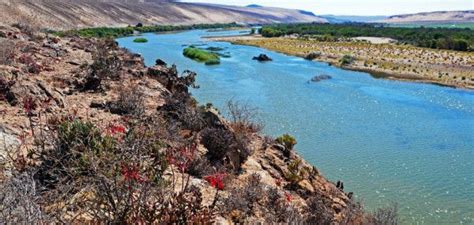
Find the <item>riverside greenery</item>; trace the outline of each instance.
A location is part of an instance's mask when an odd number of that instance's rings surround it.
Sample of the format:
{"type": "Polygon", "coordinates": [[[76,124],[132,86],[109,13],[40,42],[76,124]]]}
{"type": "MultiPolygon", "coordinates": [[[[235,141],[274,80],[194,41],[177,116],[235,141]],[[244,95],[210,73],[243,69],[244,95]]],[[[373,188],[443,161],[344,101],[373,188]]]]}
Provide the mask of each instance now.
{"type": "Polygon", "coordinates": [[[174,26],[172,25],[162,25],[146,26],[138,25],[134,27],[133,26],[123,27],[104,27],[88,28],[72,30],[64,31],[57,31],[53,33],[61,37],[66,36],[79,36],[87,38],[95,37],[98,38],[106,38],[108,37],[113,38],[129,36],[133,35],[136,32],[144,33],[159,32],[164,32],[177,31],[199,29],[214,29],[221,28],[244,27],[236,23],[218,23],[214,24],[205,24],[183,25],[174,26]]]}
{"type": "Polygon", "coordinates": [[[145,38],[137,38],[133,40],[133,42],[138,43],[146,43],[149,41],[145,38]]]}
{"type": "Polygon", "coordinates": [[[207,65],[213,65],[220,64],[220,58],[218,54],[202,49],[197,48],[193,46],[192,46],[185,48],[183,51],[183,55],[187,57],[196,61],[205,63],[207,65]]]}
{"type": "Polygon", "coordinates": [[[445,49],[461,51],[474,51],[474,30],[467,28],[462,29],[452,28],[437,28],[417,27],[413,28],[397,27],[386,27],[380,24],[364,24],[358,23],[336,24],[320,24],[312,23],[310,24],[282,24],[268,25],[261,28],[260,33],[265,37],[278,37],[286,35],[297,34],[301,36],[308,36],[323,37],[327,41],[336,40],[340,38],[349,38],[361,36],[384,37],[395,39],[402,43],[411,44],[420,47],[424,47],[438,49],[445,49]]]}

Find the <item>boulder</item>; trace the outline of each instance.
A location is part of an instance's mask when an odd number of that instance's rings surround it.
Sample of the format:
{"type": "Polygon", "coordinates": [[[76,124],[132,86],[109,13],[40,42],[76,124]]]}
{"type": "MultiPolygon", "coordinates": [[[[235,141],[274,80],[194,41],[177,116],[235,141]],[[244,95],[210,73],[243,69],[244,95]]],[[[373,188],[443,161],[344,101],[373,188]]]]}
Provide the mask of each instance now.
{"type": "Polygon", "coordinates": [[[309,81],[314,82],[319,82],[323,80],[327,80],[332,79],[332,77],[328,75],[326,75],[322,74],[324,75],[319,75],[314,77],[309,81]]]}
{"type": "Polygon", "coordinates": [[[155,65],[160,66],[167,66],[167,63],[164,61],[160,59],[158,59],[155,61],[155,65]]]}
{"type": "Polygon", "coordinates": [[[258,56],[253,57],[253,60],[256,60],[260,62],[272,61],[272,59],[265,54],[261,54],[258,56]]]}

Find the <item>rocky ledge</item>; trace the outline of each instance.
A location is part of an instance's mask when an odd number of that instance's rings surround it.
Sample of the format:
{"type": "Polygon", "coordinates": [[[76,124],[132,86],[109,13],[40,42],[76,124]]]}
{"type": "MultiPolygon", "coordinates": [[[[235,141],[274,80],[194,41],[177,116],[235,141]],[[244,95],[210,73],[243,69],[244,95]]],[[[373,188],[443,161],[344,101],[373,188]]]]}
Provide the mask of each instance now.
{"type": "MultiPolygon", "coordinates": [[[[1,46],[10,46],[8,58],[2,58],[0,85],[0,153],[1,209],[0,220],[33,223],[72,223],[93,222],[134,223],[138,221],[154,223],[217,223],[221,224],[252,223],[359,224],[371,217],[364,213],[362,207],[352,199],[352,193],[345,193],[340,182],[336,185],[323,177],[318,169],[308,163],[296,153],[290,140],[265,137],[259,133],[259,126],[247,120],[224,120],[210,104],[200,107],[188,91],[194,84],[196,74],[190,71],[178,74],[175,66],[168,66],[160,59],[154,67],[145,67],[143,58],[118,47],[113,40],[86,39],[75,37],[59,38],[43,34],[30,33],[22,27],[3,27],[0,31],[6,35],[0,41],[1,46]]],[[[234,103],[231,113],[246,113],[234,103]]]]}

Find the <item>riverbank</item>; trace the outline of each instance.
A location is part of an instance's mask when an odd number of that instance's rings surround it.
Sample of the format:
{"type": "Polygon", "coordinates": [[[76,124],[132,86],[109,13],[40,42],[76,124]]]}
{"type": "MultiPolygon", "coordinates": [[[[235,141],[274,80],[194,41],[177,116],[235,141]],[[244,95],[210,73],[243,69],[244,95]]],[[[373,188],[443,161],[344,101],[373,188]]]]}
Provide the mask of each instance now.
{"type": "Polygon", "coordinates": [[[209,105],[200,107],[187,90],[193,86],[196,74],[190,71],[179,75],[176,68],[158,60],[154,66],[146,67],[143,58],[117,46],[115,42],[102,39],[71,37],[58,38],[39,34],[29,34],[17,28],[7,27],[1,30],[0,44],[13,53],[10,61],[2,61],[0,82],[0,183],[2,207],[8,214],[0,214],[0,220],[51,223],[59,220],[74,223],[86,223],[92,221],[108,222],[112,221],[131,222],[138,218],[149,222],[176,223],[188,221],[206,223],[216,222],[225,224],[249,222],[286,223],[295,221],[319,223],[372,220],[353,198],[353,193],[346,193],[342,183],[330,183],[316,168],[308,163],[293,150],[294,141],[288,137],[278,139],[266,138],[258,132],[259,128],[246,120],[227,121],[209,105]],[[35,217],[26,217],[18,211],[25,205],[33,205],[35,217]],[[18,187],[27,188],[29,195],[17,194],[18,187]],[[41,193],[31,190],[28,182],[34,182],[41,193]],[[151,206],[153,210],[144,212],[137,209],[147,209],[151,206]],[[177,210],[186,205],[184,212],[177,210]],[[166,207],[169,211],[160,210],[166,207]]]}
{"type": "Polygon", "coordinates": [[[345,42],[323,42],[312,40],[285,37],[281,38],[264,38],[260,36],[235,36],[231,37],[210,37],[209,40],[230,42],[236,44],[255,46],[290,55],[307,58],[312,53],[311,59],[329,63],[332,65],[341,67],[345,69],[367,72],[378,78],[419,82],[430,83],[459,88],[474,89],[474,53],[470,52],[462,52],[446,50],[438,50],[414,47],[407,45],[400,45],[388,43],[376,44],[361,41],[345,42]],[[346,55],[351,57],[353,61],[342,64],[341,59],[346,55]]]}

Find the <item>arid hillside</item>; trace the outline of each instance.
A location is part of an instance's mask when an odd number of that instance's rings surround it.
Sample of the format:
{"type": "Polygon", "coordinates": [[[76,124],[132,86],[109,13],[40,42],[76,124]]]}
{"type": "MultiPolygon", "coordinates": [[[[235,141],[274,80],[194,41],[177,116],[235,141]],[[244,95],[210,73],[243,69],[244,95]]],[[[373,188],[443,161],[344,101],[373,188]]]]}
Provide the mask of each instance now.
{"type": "Polygon", "coordinates": [[[243,7],[208,4],[187,3],[163,0],[0,0],[0,23],[7,24],[22,22],[54,29],[68,29],[84,27],[109,26],[119,26],[134,25],[138,23],[151,24],[187,24],[210,23],[227,23],[231,22],[246,23],[303,22],[326,22],[326,20],[299,10],[264,7],[243,7]]]}
{"type": "Polygon", "coordinates": [[[421,23],[452,22],[459,23],[474,22],[474,10],[467,10],[465,11],[446,11],[430,12],[426,12],[414,14],[396,15],[392,16],[382,22],[391,23],[421,23]]]}
{"type": "Polygon", "coordinates": [[[153,224],[289,224],[397,224],[379,222],[378,218],[365,211],[352,192],[346,192],[343,182],[332,183],[323,176],[318,169],[299,156],[294,148],[296,140],[288,134],[277,138],[265,137],[260,133],[262,125],[251,121],[252,109],[236,103],[229,103],[229,112],[233,119],[226,120],[209,104],[199,106],[188,91],[194,84],[196,73],[187,70],[180,74],[175,66],[170,66],[158,59],[155,66],[145,67],[143,58],[118,47],[112,39],[88,39],[76,37],[59,38],[31,32],[23,27],[0,27],[0,139],[0,221],[7,221],[13,224],[46,224],[65,223],[70,224],[107,223],[130,224],[142,223],[153,224]]]}

